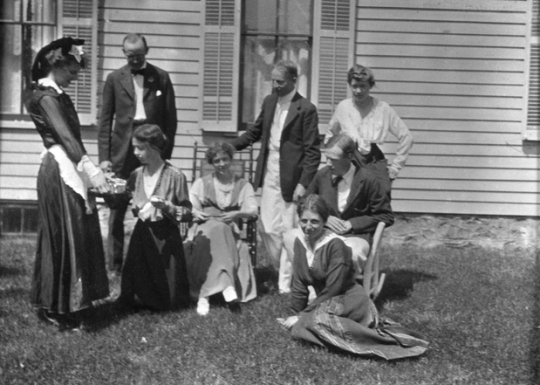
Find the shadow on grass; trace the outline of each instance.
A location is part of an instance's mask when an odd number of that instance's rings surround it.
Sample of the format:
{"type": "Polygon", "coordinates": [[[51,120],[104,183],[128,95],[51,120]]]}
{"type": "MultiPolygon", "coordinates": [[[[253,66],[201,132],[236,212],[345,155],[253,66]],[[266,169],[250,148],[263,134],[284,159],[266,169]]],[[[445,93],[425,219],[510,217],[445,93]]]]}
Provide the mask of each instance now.
{"type": "Polygon", "coordinates": [[[257,293],[258,297],[274,293],[278,290],[278,272],[274,268],[266,266],[261,267],[255,267],[254,270],[255,277],[257,288],[257,293]]]}
{"type": "Polygon", "coordinates": [[[14,288],[1,289],[0,292],[0,299],[6,298],[13,299],[17,299],[23,297],[28,297],[28,290],[27,290],[23,288],[12,287],[14,288]]]}
{"type": "Polygon", "coordinates": [[[540,384],[540,252],[537,251],[535,269],[535,287],[532,319],[533,321],[530,343],[530,358],[529,356],[532,374],[532,380],[531,384],[540,384]]]}
{"type": "Polygon", "coordinates": [[[87,310],[83,310],[78,316],[84,320],[85,330],[89,332],[97,332],[118,323],[123,319],[136,312],[138,309],[121,306],[114,302],[105,302],[87,310]]]}
{"type": "Polygon", "coordinates": [[[0,278],[3,278],[11,276],[19,276],[24,274],[25,272],[24,270],[20,268],[0,266],[0,278]]]}
{"type": "Polygon", "coordinates": [[[386,278],[381,292],[377,298],[376,303],[378,305],[386,302],[398,300],[404,300],[410,297],[412,291],[416,283],[434,280],[439,278],[435,275],[429,274],[417,270],[401,269],[396,270],[384,270],[381,272],[386,274],[386,278]]]}

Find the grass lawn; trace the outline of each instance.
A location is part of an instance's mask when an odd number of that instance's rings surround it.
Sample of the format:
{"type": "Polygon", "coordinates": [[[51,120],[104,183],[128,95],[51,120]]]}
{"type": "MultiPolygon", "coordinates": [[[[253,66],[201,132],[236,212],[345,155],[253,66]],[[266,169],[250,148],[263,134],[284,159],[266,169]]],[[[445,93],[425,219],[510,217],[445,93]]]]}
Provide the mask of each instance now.
{"type": "MultiPolygon", "coordinates": [[[[241,313],[232,313],[219,301],[213,301],[209,316],[199,317],[194,309],[162,314],[148,312],[120,313],[107,300],[97,307],[92,332],[62,332],[38,322],[27,300],[35,246],[33,240],[1,238],[0,246],[0,384],[340,384],[540,384],[540,261],[530,252],[490,252],[477,248],[459,249],[438,248],[430,250],[382,248],[382,262],[388,278],[377,303],[382,315],[423,333],[430,342],[430,349],[422,357],[389,362],[378,359],[367,359],[318,348],[292,339],[274,319],[288,315],[288,297],[276,294],[276,273],[265,267],[257,269],[259,296],[255,301],[243,305],[241,313]]],[[[110,276],[112,299],[119,293],[119,278],[110,276]]]]}

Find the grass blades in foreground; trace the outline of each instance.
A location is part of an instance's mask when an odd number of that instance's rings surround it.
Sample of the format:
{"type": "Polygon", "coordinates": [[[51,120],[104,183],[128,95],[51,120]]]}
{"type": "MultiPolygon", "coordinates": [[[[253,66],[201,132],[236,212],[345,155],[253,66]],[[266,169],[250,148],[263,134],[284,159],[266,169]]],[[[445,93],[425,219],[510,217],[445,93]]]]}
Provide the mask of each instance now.
{"type": "MultiPolygon", "coordinates": [[[[388,278],[377,304],[383,315],[424,334],[431,344],[427,353],[420,358],[388,362],[378,359],[367,359],[318,348],[292,339],[274,319],[288,315],[288,297],[277,295],[275,272],[263,267],[258,269],[260,295],[255,301],[241,305],[241,313],[233,313],[218,299],[213,300],[209,316],[199,317],[194,308],[183,311],[159,314],[146,311],[120,312],[107,300],[97,306],[89,332],[59,332],[52,327],[38,322],[27,300],[34,254],[34,240],[0,239],[0,384],[348,384],[540,384],[540,285],[538,260],[529,252],[502,253],[475,249],[453,249],[441,248],[430,250],[386,248],[382,249],[382,264],[388,278]]],[[[119,278],[111,276],[112,300],[118,294],[119,278]]]]}

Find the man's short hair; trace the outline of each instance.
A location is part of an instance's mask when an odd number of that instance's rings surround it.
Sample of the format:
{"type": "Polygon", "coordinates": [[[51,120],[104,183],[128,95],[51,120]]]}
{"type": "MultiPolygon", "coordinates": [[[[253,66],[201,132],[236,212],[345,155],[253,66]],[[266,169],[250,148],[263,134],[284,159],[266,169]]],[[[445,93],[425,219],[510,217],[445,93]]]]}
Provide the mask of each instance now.
{"type": "Polygon", "coordinates": [[[329,138],[329,139],[325,146],[326,150],[332,148],[336,146],[343,151],[344,156],[353,154],[357,148],[357,142],[348,135],[343,133],[339,133],[329,138]]]}
{"type": "Polygon", "coordinates": [[[298,75],[298,70],[297,65],[293,62],[289,60],[281,60],[273,67],[276,69],[287,75],[290,79],[296,82],[298,75]]]}
{"type": "Polygon", "coordinates": [[[146,39],[142,34],[136,33],[131,33],[127,35],[126,35],[123,40],[123,46],[126,41],[132,44],[139,42],[141,39],[143,42],[144,46],[147,51],[148,49],[148,47],[146,39]]]}

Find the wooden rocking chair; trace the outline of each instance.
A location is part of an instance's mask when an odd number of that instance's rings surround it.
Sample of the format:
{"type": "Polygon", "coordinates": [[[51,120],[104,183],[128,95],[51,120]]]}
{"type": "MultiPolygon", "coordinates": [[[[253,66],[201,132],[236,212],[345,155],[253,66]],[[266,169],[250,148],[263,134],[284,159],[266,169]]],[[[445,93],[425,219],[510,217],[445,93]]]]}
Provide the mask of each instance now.
{"type": "Polygon", "coordinates": [[[384,230],[386,226],[384,222],[379,222],[375,231],[371,248],[363,269],[363,286],[370,298],[375,300],[380,293],[385,279],[385,274],[380,274],[379,267],[379,257],[378,253],[384,230]]]}
{"type": "MultiPolygon", "coordinates": [[[[242,219],[239,223],[239,227],[241,231],[241,239],[247,243],[251,259],[252,265],[256,266],[257,250],[257,225],[258,215],[254,214],[252,217],[242,219]]],[[[247,180],[251,183],[253,171],[253,148],[250,146],[248,150],[235,152],[235,158],[231,163],[231,171],[237,175],[247,180]]],[[[196,140],[194,144],[192,171],[192,183],[198,178],[205,176],[214,171],[214,167],[205,160],[205,155],[207,148],[199,146],[196,140]]],[[[184,223],[181,233],[184,237],[187,233],[190,223],[184,223]]]]}

